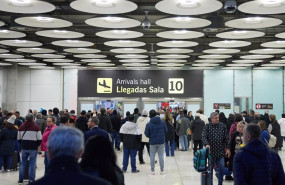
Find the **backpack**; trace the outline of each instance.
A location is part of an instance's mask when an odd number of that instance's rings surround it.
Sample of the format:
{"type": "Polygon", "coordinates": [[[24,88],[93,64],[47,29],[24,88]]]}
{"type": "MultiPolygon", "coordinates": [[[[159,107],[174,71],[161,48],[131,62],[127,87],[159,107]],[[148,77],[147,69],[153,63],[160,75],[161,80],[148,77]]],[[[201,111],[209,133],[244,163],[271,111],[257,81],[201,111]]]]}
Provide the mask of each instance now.
{"type": "MultiPolygon", "coordinates": [[[[277,139],[274,135],[270,134],[269,133],[269,138],[268,147],[270,148],[274,148],[276,144],[277,140],[277,139]]],[[[265,140],[267,143],[266,139],[265,140]]]]}
{"type": "Polygon", "coordinates": [[[207,159],[209,164],[210,161],[211,159],[210,153],[208,148],[202,148],[204,149],[197,150],[194,155],[193,160],[193,165],[194,169],[198,172],[206,171],[210,165],[207,165],[207,159]]]}

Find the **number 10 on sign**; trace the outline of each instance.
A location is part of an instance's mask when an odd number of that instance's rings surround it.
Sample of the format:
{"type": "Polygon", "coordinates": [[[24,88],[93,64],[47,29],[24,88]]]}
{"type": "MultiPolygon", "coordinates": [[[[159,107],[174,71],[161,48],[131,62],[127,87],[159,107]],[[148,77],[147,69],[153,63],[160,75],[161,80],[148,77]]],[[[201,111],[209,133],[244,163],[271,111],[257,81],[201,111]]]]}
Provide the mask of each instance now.
{"type": "Polygon", "coordinates": [[[184,92],[184,79],[182,78],[169,78],[168,83],[168,90],[169,94],[183,94],[184,92]]]}

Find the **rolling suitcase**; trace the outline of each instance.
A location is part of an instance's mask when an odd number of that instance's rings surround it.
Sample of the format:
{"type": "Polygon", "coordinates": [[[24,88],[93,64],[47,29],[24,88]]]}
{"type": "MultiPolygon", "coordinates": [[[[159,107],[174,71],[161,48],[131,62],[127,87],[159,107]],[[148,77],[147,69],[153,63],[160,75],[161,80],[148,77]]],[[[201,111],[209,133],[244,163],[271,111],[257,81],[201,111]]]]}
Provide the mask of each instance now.
{"type": "Polygon", "coordinates": [[[211,172],[212,174],[211,169],[211,159],[209,153],[210,153],[209,149],[207,149],[206,154],[206,163],[209,163],[205,165],[207,166],[207,169],[206,170],[201,172],[201,185],[211,185],[213,184],[212,181],[211,175],[212,176],[211,172]]]}
{"type": "Polygon", "coordinates": [[[18,153],[16,152],[14,152],[12,156],[12,164],[11,162],[10,170],[17,171],[18,169],[18,153]]]}
{"type": "Polygon", "coordinates": [[[193,159],[193,165],[195,169],[197,172],[201,172],[201,184],[204,185],[212,185],[211,170],[211,158],[209,148],[204,148],[195,152],[193,159]]]}

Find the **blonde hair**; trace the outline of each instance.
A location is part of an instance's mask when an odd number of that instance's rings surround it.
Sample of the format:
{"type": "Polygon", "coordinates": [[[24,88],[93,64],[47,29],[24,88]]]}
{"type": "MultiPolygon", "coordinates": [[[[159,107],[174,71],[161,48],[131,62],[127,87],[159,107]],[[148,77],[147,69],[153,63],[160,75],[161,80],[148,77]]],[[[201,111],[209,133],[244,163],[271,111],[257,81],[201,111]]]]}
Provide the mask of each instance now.
{"type": "Polygon", "coordinates": [[[173,118],[172,115],[168,109],[164,114],[165,115],[163,119],[165,120],[163,121],[170,121],[172,123],[173,118]]]}
{"type": "Polygon", "coordinates": [[[242,121],[240,121],[237,125],[237,127],[243,127],[243,129],[246,124],[246,122],[242,121]]]}

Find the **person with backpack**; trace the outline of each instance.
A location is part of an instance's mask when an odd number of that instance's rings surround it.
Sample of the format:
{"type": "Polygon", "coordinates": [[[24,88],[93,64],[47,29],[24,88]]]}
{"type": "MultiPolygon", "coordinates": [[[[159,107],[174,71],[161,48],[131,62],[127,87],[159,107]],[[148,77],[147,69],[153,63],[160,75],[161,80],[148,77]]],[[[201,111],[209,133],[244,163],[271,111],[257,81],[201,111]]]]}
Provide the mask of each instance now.
{"type": "Polygon", "coordinates": [[[195,115],[195,119],[191,124],[190,128],[192,132],[192,139],[194,140],[194,144],[193,153],[194,155],[197,150],[198,145],[199,145],[199,149],[202,149],[203,147],[202,139],[202,135],[203,129],[205,125],[204,121],[200,119],[200,116],[197,112],[195,115]]]}

